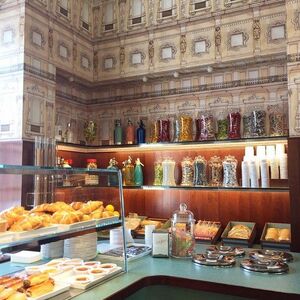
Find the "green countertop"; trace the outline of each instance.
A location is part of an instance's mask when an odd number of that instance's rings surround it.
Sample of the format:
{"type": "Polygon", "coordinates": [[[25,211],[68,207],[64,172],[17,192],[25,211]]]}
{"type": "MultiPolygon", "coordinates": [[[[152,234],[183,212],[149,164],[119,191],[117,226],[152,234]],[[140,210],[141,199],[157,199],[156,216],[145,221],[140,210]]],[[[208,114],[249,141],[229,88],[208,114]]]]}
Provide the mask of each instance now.
{"type": "MultiPolygon", "coordinates": [[[[265,274],[245,271],[239,267],[239,261],[243,258],[238,258],[235,266],[230,268],[220,268],[199,266],[192,263],[191,260],[185,260],[170,258],[152,258],[150,255],[135,261],[129,262],[129,272],[121,275],[80,295],[75,297],[76,300],[101,299],[108,297],[120,290],[124,289],[144,277],[161,275],[217,283],[225,284],[230,286],[247,287],[245,288],[258,289],[283,293],[296,294],[300,296],[300,253],[293,253],[294,261],[289,264],[290,269],[288,273],[279,275],[271,274],[265,274]]],[[[197,252],[202,252],[206,249],[207,245],[198,245],[197,252]]]]}

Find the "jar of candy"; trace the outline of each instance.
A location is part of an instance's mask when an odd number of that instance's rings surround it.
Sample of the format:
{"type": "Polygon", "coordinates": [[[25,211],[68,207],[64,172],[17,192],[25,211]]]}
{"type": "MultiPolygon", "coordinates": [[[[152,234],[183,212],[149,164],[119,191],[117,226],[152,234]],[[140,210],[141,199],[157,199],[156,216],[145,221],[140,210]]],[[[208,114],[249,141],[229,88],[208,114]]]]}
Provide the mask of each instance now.
{"type": "Polygon", "coordinates": [[[156,122],[158,122],[158,142],[170,142],[170,120],[168,119],[160,119],[156,122]]]}
{"type": "Polygon", "coordinates": [[[240,111],[230,111],[227,117],[228,123],[228,138],[231,139],[237,139],[241,138],[240,130],[241,120],[241,114],[238,112],[240,111]]]}
{"type": "Polygon", "coordinates": [[[191,116],[187,115],[181,115],[179,119],[180,128],[179,141],[181,142],[188,141],[192,141],[193,139],[193,120],[191,116]]]}
{"type": "Polygon", "coordinates": [[[252,137],[261,137],[266,135],[266,111],[260,108],[255,108],[251,113],[251,133],[252,137]]]}
{"type": "Polygon", "coordinates": [[[217,115],[217,134],[216,136],[218,140],[223,140],[228,139],[228,120],[226,116],[225,112],[219,112],[217,115]]]}
{"type": "Polygon", "coordinates": [[[200,141],[209,140],[214,140],[215,138],[215,123],[213,115],[211,113],[207,113],[205,114],[201,114],[200,118],[196,119],[196,136],[195,140],[197,141],[202,140],[200,141]]]}
{"type": "Polygon", "coordinates": [[[245,114],[243,116],[243,136],[244,138],[248,138],[252,137],[252,118],[250,113],[249,112],[245,112],[245,114]]]}
{"type": "Polygon", "coordinates": [[[151,120],[150,123],[150,129],[149,142],[152,143],[157,143],[159,138],[159,131],[158,124],[157,120],[151,120]]]}
{"type": "Polygon", "coordinates": [[[269,115],[269,124],[270,136],[283,136],[285,135],[284,131],[285,123],[285,114],[282,107],[281,109],[279,105],[271,105],[268,107],[269,115]]]}
{"type": "Polygon", "coordinates": [[[192,186],[193,184],[194,170],[193,161],[190,157],[186,157],[182,160],[181,164],[182,172],[182,177],[181,186],[192,186]]]}
{"type": "Polygon", "coordinates": [[[179,142],[180,134],[180,122],[178,118],[175,118],[173,124],[173,142],[179,142]]]}
{"type": "Polygon", "coordinates": [[[221,186],[223,178],[222,177],[223,170],[222,161],[220,157],[218,156],[214,156],[212,157],[211,157],[208,163],[209,173],[209,185],[212,186],[221,186]]]}
{"type": "Polygon", "coordinates": [[[237,173],[237,163],[238,165],[237,159],[233,156],[229,156],[231,155],[227,156],[226,156],[223,161],[223,186],[226,187],[234,187],[238,186],[237,173]]]}
{"type": "Polygon", "coordinates": [[[175,258],[191,258],[194,252],[195,246],[194,230],[195,222],[194,216],[192,212],[187,209],[187,205],[183,203],[180,204],[180,209],[174,212],[171,221],[172,221],[171,230],[171,256],[175,258]]]}
{"type": "Polygon", "coordinates": [[[162,161],[163,176],[162,185],[169,186],[174,186],[176,185],[175,178],[175,165],[176,165],[175,161],[171,158],[167,158],[162,161]]]}
{"type": "Polygon", "coordinates": [[[204,157],[200,156],[196,156],[194,160],[194,179],[193,181],[194,185],[199,186],[203,186],[207,184],[207,178],[206,174],[207,170],[207,162],[204,157]]]}
{"type": "MultiPolygon", "coordinates": [[[[85,174],[85,184],[88,185],[98,185],[99,183],[99,179],[98,175],[85,174]]],[[[91,159],[87,159],[87,169],[91,170],[93,169],[97,169],[97,160],[94,158],[89,158],[91,159]]]]}
{"type": "Polygon", "coordinates": [[[162,185],[163,179],[163,173],[162,162],[160,161],[156,161],[154,164],[154,180],[153,185],[162,185]]]}

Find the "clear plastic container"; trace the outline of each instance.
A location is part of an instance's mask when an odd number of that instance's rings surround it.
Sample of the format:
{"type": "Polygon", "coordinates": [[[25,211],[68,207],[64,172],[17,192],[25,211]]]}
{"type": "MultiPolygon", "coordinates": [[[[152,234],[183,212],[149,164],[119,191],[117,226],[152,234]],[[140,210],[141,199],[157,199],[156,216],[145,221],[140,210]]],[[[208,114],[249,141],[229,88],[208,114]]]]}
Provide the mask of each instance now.
{"type": "Polygon", "coordinates": [[[212,186],[220,186],[222,185],[223,177],[223,167],[221,158],[218,156],[215,156],[211,157],[208,163],[209,173],[209,185],[212,186]]]}
{"type": "Polygon", "coordinates": [[[195,221],[193,213],[187,209],[187,205],[181,202],[179,210],[175,211],[172,217],[171,236],[171,256],[177,258],[191,258],[194,253],[195,248],[195,244],[194,231],[195,221]]]}
{"type": "Polygon", "coordinates": [[[203,156],[196,156],[194,162],[194,179],[193,181],[195,186],[203,186],[207,185],[207,174],[206,176],[207,170],[207,162],[203,156]]]}
{"type": "Polygon", "coordinates": [[[175,177],[175,168],[176,162],[171,158],[167,158],[162,161],[163,176],[162,185],[169,186],[176,186],[175,177]]]}
{"type": "Polygon", "coordinates": [[[162,185],[163,179],[163,171],[162,162],[159,160],[154,163],[154,180],[153,185],[162,185]]]}
{"type": "Polygon", "coordinates": [[[193,186],[194,170],[193,161],[190,157],[186,157],[182,160],[181,164],[182,172],[182,177],[181,186],[193,186]]]}
{"type": "Polygon", "coordinates": [[[226,187],[234,187],[238,186],[237,173],[237,167],[238,163],[236,158],[234,156],[230,156],[230,155],[225,157],[222,164],[223,164],[223,186],[226,187]]]}
{"type": "Polygon", "coordinates": [[[192,141],[193,139],[193,120],[191,116],[184,114],[186,115],[181,115],[179,119],[180,128],[179,141],[181,142],[188,141],[192,141]]]}
{"type": "Polygon", "coordinates": [[[241,121],[241,115],[239,111],[235,110],[228,113],[227,120],[228,118],[228,138],[231,139],[240,139],[241,137],[240,129],[241,121]]]}

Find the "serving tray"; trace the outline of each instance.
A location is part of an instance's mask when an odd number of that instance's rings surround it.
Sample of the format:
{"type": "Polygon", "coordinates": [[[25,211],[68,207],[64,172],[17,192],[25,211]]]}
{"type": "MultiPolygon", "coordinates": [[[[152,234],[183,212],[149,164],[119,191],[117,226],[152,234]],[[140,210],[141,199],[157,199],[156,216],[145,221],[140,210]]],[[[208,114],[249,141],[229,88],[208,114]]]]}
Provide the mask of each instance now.
{"type": "Polygon", "coordinates": [[[279,251],[264,249],[262,250],[254,250],[249,253],[249,257],[252,259],[259,260],[268,260],[286,262],[290,262],[293,260],[293,256],[290,253],[282,251],[279,251]]]}
{"type": "Polygon", "coordinates": [[[241,262],[240,267],[244,269],[244,270],[256,272],[266,273],[275,274],[283,274],[289,271],[289,267],[286,263],[278,261],[266,260],[256,260],[249,258],[251,259],[246,259],[241,262]]]}
{"type": "Polygon", "coordinates": [[[206,249],[206,253],[209,254],[216,254],[228,256],[241,256],[245,255],[245,250],[241,248],[237,247],[225,246],[222,245],[218,246],[210,246],[210,247],[206,249]]]}
{"type": "Polygon", "coordinates": [[[195,254],[192,259],[195,264],[207,266],[226,267],[232,267],[235,263],[235,258],[231,256],[220,255],[216,254],[209,254],[203,253],[205,254],[195,254]]]}

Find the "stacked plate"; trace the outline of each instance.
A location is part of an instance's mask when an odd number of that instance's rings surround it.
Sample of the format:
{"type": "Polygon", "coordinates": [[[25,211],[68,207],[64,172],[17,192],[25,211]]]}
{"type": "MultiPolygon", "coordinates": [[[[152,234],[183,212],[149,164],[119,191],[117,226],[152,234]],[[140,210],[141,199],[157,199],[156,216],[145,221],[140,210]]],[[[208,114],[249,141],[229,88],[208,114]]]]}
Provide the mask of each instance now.
{"type": "Polygon", "coordinates": [[[45,259],[49,259],[63,257],[64,251],[64,241],[62,240],[60,241],[58,241],[42,245],[41,246],[41,253],[43,258],[45,259]]]}
{"type": "Polygon", "coordinates": [[[97,233],[95,232],[84,235],[64,240],[64,257],[69,258],[80,258],[84,260],[90,260],[96,257],[97,253],[97,233]]]}

